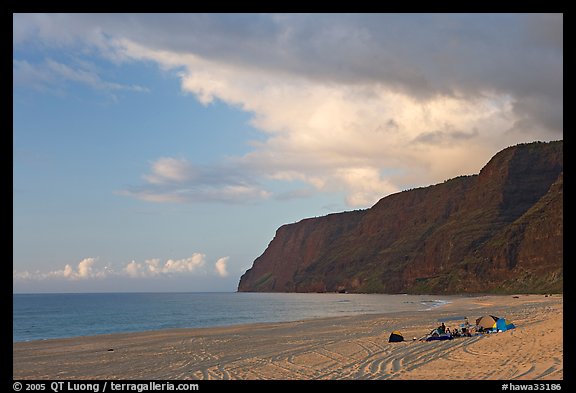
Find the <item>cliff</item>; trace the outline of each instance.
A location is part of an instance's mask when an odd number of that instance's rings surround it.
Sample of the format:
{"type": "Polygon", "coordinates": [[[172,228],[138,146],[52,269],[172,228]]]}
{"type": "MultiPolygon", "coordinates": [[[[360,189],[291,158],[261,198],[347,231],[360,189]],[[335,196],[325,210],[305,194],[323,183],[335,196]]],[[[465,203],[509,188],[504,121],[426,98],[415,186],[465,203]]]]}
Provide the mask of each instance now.
{"type": "Polygon", "coordinates": [[[545,143],[538,142],[506,148],[493,157],[478,175],[458,177],[433,186],[410,190],[387,196],[367,210],[346,212],[308,219],[280,227],[266,250],[240,279],[238,291],[281,292],[332,292],[337,291],[391,293],[533,293],[562,292],[563,284],[563,141],[545,143]]]}

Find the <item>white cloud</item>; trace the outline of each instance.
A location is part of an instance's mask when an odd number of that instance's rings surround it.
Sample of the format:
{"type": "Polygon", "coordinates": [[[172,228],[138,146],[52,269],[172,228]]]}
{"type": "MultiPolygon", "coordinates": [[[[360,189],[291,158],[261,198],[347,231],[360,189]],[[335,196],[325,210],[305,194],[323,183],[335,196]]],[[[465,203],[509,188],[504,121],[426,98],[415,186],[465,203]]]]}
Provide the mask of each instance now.
{"type": "Polygon", "coordinates": [[[69,264],[65,265],[64,269],[52,271],[47,273],[43,273],[39,271],[31,272],[26,271],[22,272],[13,272],[13,279],[26,280],[63,279],[72,280],[101,279],[107,277],[109,273],[109,267],[107,266],[102,270],[93,269],[98,259],[90,257],[82,260],[78,263],[76,269],[69,264]]]}
{"type": "Polygon", "coordinates": [[[28,271],[19,272],[15,270],[13,270],[13,279],[16,280],[22,280],[26,281],[27,280],[31,280],[38,276],[41,273],[38,271],[32,273],[28,271]]]}
{"type": "Polygon", "coordinates": [[[145,201],[166,203],[171,202],[184,203],[189,202],[204,201],[234,203],[242,203],[269,198],[271,193],[263,188],[254,180],[255,174],[250,174],[251,170],[242,171],[242,165],[198,166],[193,166],[188,160],[180,158],[164,157],[151,163],[151,172],[142,176],[146,183],[144,186],[133,187],[116,192],[120,195],[131,196],[145,201]]]}
{"type": "MultiPolygon", "coordinates": [[[[511,144],[517,136],[505,132],[513,126],[513,107],[509,96],[494,92],[468,98],[441,96],[420,100],[382,85],[345,85],[327,84],[289,75],[280,75],[250,68],[239,68],[194,56],[151,50],[131,42],[124,41],[125,53],[141,60],[154,60],[166,67],[185,66],[180,72],[183,89],[197,96],[201,102],[208,103],[216,97],[232,105],[237,105],[254,114],[252,123],[267,134],[267,139],[254,145],[253,152],[229,160],[248,177],[281,181],[299,181],[307,183],[319,191],[345,191],[348,206],[368,207],[387,194],[418,185],[425,185],[459,175],[476,173],[497,150],[511,144]],[[475,150],[471,151],[467,142],[474,140],[475,150]]],[[[251,186],[221,188],[216,192],[198,192],[198,179],[188,178],[191,188],[167,191],[148,187],[132,190],[126,194],[152,201],[175,201],[200,200],[232,200],[225,191],[245,199],[270,197],[269,191],[251,186]]],[[[153,173],[146,178],[150,181],[159,178],[153,166],[153,173]]]]}
{"type": "Polygon", "coordinates": [[[216,263],[215,264],[215,269],[218,275],[222,277],[227,277],[229,274],[227,270],[227,262],[228,264],[229,257],[223,257],[219,259],[218,259],[216,263]]]}
{"type": "Polygon", "coordinates": [[[141,277],[142,265],[133,260],[129,263],[128,263],[124,269],[124,270],[129,277],[141,277]]]}
{"type": "Polygon", "coordinates": [[[162,273],[192,272],[205,265],[205,255],[196,253],[189,258],[178,260],[174,260],[170,259],[167,261],[162,269],[162,273]]]}
{"type": "MultiPolygon", "coordinates": [[[[169,259],[163,262],[157,258],[145,260],[143,264],[134,260],[126,264],[116,272],[110,264],[103,267],[96,266],[98,258],[86,258],[79,262],[76,269],[69,264],[65,265],[64,269],[56,270],[48,272],[43,272],[37,271],[33,272],[25,271],[21,272],[13,271],[13,279],[21,281],[59,279],[76,281],[78,280],[99,279],[103,279],[111,277],[142,278],[169,277],[187,275],[206,275],[209,273],[206,269],[206,255],[201,253],[193,253],[190,257],[179,259],[169,259]]],[[[226,267],[229,258],[225,257],[217,260],[215,264],[215,274],[220,277],[226,277],[228,274],[226,267]]]]}
{"type": "Polygon", "coordinates": [[[82,280],[94,278],[103,278],[107,275],[105,271],[95,271],[92,266],[97,262],[98,258],[86,258],[79,262],[76,269],[75,269],[70,265],[68,263],[62,271],[57,271],[49,273],[49,276],[60,277],[71,280],[82,280]]]}
{"type": "Polygon", "coordinates": [[[192,166],[186,159],[179,159],[168,157],[163,157],[152,163],[152,173],[144,176],[144,179],[151,184],[161,184],[173,182],[183,182],[192,178],[194,174],[192,166]]]}
{"type": "Polygon", "coordinates": [[[340,179],[344,185],[348,187],[348,194],[345,200],[349,206],[364,206],[371,205],[383,196],[397,191],[396,186],[383,179],[379,172],[378,168],[368,167],[353,167],[349,168],[344,168],[339,170],[334,174],[336,178],[340,179]]]}
{"type": "Polygon", "coordinates": [[[169,259],[163,263],[157,258],[146,260],[143,264],[132,261],[125,266],[124,271],[129,277],[152,277],[175,274],[183,274],[198,273],[205,264],[206,254],[194,253],[191,257],[177,260],[169,259]]]}

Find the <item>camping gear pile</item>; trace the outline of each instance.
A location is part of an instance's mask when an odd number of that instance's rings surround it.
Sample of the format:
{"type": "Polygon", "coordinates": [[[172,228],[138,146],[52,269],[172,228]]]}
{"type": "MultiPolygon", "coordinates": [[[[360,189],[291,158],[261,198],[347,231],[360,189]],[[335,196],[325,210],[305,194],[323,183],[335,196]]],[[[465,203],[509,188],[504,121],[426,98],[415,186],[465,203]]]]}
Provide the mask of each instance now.
{"type": "Polygon", "coordinates": [[[435,341],[452,340],[453,338],[453,336],[448,333],[442,333],[438,334],[432,333],[432,334],[428,336],[425,340],[426,341],[435,341]]]}
{"type": "Polygon", "coordinates": [[[437,328],[432,330],[429,334],[425,341],[435,341],[452,340],[453,336],[447,331],[445,326],[443,322],[442,325],[437,328]]]}

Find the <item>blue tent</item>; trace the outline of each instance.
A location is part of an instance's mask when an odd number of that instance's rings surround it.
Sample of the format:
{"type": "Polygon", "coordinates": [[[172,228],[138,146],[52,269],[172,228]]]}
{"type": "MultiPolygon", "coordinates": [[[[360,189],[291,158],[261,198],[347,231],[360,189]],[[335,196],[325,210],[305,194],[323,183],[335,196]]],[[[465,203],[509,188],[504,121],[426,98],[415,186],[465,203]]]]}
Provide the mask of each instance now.
{"type": "Polygon", "coordinates": [[[507,324],[504,318],[501,318],[496,321],[496,325],[495,329],[500,331],[504,331],[515,328],[515,325],[511,323],[509,324],[507,324]]]}

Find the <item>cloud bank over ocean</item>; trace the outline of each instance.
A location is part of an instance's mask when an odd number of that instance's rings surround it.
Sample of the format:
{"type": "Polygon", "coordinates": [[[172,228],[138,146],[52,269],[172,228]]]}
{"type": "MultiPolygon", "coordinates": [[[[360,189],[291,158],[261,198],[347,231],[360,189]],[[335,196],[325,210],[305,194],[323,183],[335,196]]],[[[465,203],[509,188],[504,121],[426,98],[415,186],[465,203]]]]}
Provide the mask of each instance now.
{"type": "Polygon", "coordinates": [[[228,277],[227,266],[229,257],[219,258],[213,265],[213,272],[209,267],[205,254],[195,253],[190,257],[176,260],[170,259],[162,261],[158,258],[148,259],[141,263],[133,260],[118,268],[109,263],[104,265],[99,262],[99,258],[84,258],[75,266],[68,264],[62,269],[47,272],[35,271],[13,271],[13,279],[19,281],[26,281],[55,279],[76,281],[80,280],[103,279],[112,277],[139,278],[154,278],[175,275],[198,275],[203,276],[212,275],[223,277],[228,277]]]}

